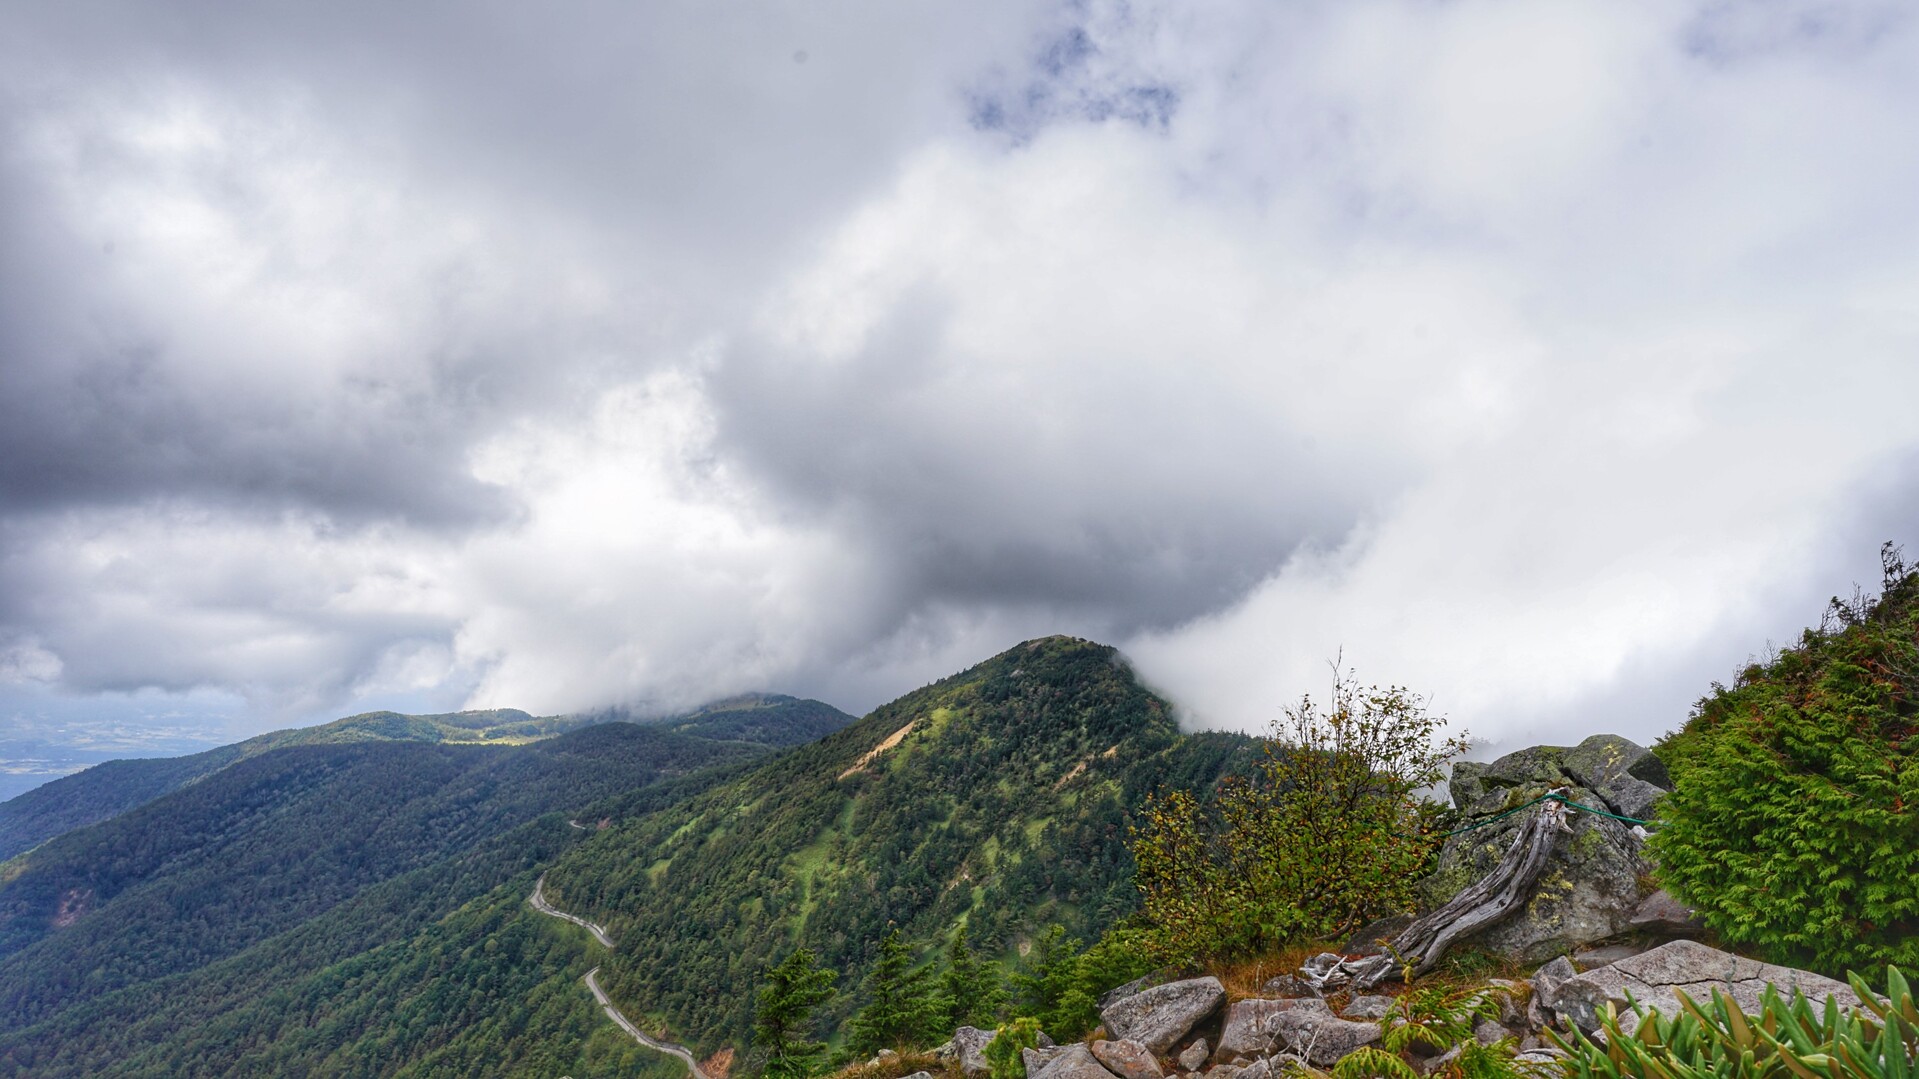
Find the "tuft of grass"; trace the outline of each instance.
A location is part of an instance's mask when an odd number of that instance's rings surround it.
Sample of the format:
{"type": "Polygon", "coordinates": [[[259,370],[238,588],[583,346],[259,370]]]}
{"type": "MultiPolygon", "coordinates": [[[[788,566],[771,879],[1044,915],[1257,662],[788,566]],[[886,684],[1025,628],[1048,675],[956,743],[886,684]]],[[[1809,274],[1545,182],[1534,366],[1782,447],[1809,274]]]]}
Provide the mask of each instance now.
{"type": "Polygon", "coordinates": [[[823,1079],[898,1079],[922,1071],[930,1072],[937,1079],[964,1079],[956,1062],[945,1062],[930,1053],[904,1053],[878,1062],[869,1061],[850,1064],[827,1074],[823,1079]]]}
{"type": "Polygon", "coordinates": [[[1265,982],[1281,974],[1297,974],[1301,966],[1314,955],[1333,949],[1337,946],[1324,942],[1308,942],[1267,951],[1257,956],[1236,961],[1212,970],[1227,990],[1229,1001],[1265,995],[1261,990],[1265,982]]]}

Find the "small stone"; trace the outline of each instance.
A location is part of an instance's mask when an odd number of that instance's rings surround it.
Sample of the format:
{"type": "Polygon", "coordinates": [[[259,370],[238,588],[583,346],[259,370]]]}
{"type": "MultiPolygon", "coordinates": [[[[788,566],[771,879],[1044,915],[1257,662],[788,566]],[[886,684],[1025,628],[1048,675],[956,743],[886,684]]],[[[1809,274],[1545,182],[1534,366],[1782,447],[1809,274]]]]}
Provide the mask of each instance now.
{"type": "Polygon", "coordinates": [[[1272,1066],[1269,1058],[1260,1058],[1240,1070],[1236,1079],[1272,1079],[1272,1066]]]}
{"type": "Polygon", "coordinates": [[[1293,974],[1281,974],[1266,981],[1262,986],[1262,993],[1270,997],[1304,998],[1321,996],[1319,990],[1308,981],[1293,974]]]}
{"type": "Polygon", "coordinates": [[[1231,1064],[1218,1064],[1204,1073],[1204,1079],[1235,1079],[1242,1071],[1241,1067],[1231,1064]]]}
{"type": "Polygon", "coordinates": [[[1661,888],[1645,898],[1633,912],[1629,924],[1633,930],[1671,936],[1696,936],[1706,928],[1693,908],[1682,903],[1665,890],[1661,888]]]}
{"type": "Polygon", "coordinates": [[[1140,1042],[1128,1040],[1097,1040],[1091,1043],[1091,1050],[1096,1059],[1105,1067],[1121,1079],[1164,1079],[1164,1073],[1151,1052],[1140,1042]]]}
{"type": "Polygon", "coordinates": [[[889,1049],[881,1049],[875,1057],[870,1061],[868,1065],[876,1066],[888,1064],[898,1061],[899,1055],[896,1051],[889,1049]]]}
{"type": "Polygon", "coordinates": [[[1069,1050],[1065,1047],[1036,1047],[1022,1049],[1022,1059],[1029,1077],[1035,1076],[1052,1062],[1062,1056],[1069,1050]]]}
{"type": "Polygon", "coordinates": [[[1392,996],[1374,995],[1361,995],[1354,997],[1351,1001],[1340,1013],[1343,1018],[1355,1020],[1378,1020],[1383,1018],[1393,1010],[1397,1000],[1392,996]]]}
{"type": "Polygon", "coordinates": [[[1486,983],[1492,999],[1497,1003],[1499,1010],[1497,1017],[1501,1024],[1510,1028],[1524,1027],[1526,1018],[1519,1002],[1530,995],[1530,989],[1521,987],[1521,983],[1506,979],[1492,978],[1486,983]]]}
{"type": "Polygon", "coordinates": [[[1197,1071],[1202,1067],[1211,1054],[1211,1050],[1205,1039],[1201,1038],[1195,1041],[1179,1054],[1177,1059],[1180,1066],[1187,1071],[1197,1071]]]}
{"type": "Polygon", "coordinates": [[[1540,968],[1535,973],[1531,981],[1533,996],[1528,1011],[1528,1024],[1532,1029],[1539,1030],[1551,1026],[1556,1020],[1555,1005],[1560,988],[1579,974],[1569,959],[1561,955],[1540,968]]]}
{"type": "Polygon", "coordinates": [[[1510,1036],[1510,1032],[1502,1025],[1492,1020],[1488,1019],[1477,1024],[1474,1029],[1474,1037],[1481,1045],[1491,1045],[1510,1036]]]}
{"type": "Polygon", "coordinates": [[[1464,1049],[1463,1045],[1455,1045],[1444,1053],[1439,1055],[1415,1062],[1414,1067],[1421,1075],[1430,1075],[1436,1073],[1459,1057],[1464,1049]]]}

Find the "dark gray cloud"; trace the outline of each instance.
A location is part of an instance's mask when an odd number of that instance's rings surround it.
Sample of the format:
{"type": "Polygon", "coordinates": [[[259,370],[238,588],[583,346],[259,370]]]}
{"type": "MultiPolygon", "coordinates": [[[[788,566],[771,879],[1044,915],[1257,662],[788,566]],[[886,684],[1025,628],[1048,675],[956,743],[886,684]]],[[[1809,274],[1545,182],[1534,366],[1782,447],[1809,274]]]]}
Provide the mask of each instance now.
{"type": "Polygon", "coordinates": [[[1599,724],[1654,734],[1755,638],[1788,636],[1884,537],[1910,533],[1915,264],[1915,29],[1887,5],[1412,5],[1387,2],[1213,9],[1130,3],[715,8],[711,5],[15,5],[0,13],[0,671],[20,702],[215,694],[261,725],[379,702],[492,703],[549,711],[627,701],[664,707],[746,688],[793,689],[858,709],[1036,633],[1075,632],[1116,641],[1200,723],[1256,727],[1341,650],[1368,675],[1428,688],[1467,725],[1493,738],[1599,724]]]}

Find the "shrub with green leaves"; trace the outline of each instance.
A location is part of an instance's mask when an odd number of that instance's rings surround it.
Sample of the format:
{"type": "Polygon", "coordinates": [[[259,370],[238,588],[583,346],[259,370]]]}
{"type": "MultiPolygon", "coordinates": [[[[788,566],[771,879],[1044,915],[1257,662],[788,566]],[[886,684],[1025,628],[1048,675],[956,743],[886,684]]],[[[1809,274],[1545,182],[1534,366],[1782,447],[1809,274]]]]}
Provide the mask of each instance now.
{"type": "Polygon", "coordinates": [[[1268,741],[1266,756],[1249,780],[1225,783],[1211,805],[1183,790],[1168,791],[1148,801],[1134,834],[1133,851],[1144,908],[1163,957],[1171,961],[1228,960],[1303,940],[1329,938],[1414,905],[1413,884],[1428,868],[1440,842],[1437,825],[1446,809],[1420,794],[1445,777],[1444,763],[1465,749],[1464,737],[1442,738],[1443,718],[1428,712],[1423,699],[1401,687],[1365,687],[1343,672],[1324,706],[1308,698],[1289,708],[1268,741]]]}
{"type": "Polygon", "coordinates": [[[1628,1034],[1610,1006],[1600,1018],[1603,1041],[1576,1032],[1570,1041],[1551,1034],[1557,1045],[1569,1054],[1562,1067],[1568,1079],[1910,1079],[1919,1078],[1919,1014],[1908,985],[1896,967],[1888,971],[1888,994],[1882,1001],[1858,975],[1850,975],[1854,990],[1867,1007],[1865,1012],[1847,1010],[1830,1000],[1818,1011],[1799,993],[1789,1003],[1768,985],[1757,1016],[1749,1016],[1716,989],[1706,1004],[1679,993],[1680,1013],[1670,1016],[1633,1005],[1637,1026],[1628,1034]]]}
{"type": "Polygon", "coordinates": [[[1743,671],[1731,687],[1719,686],[1699,704],[1685,728],[1659,745],[1677,786],[1658,809],[1665,826],[1651,841],[1665,887],[1693,906],[1724,941],[1772,960],[1830,972],[1883,963],[1919,964],[1919,771],[1919,572],[1909,571],[1895,549],[1884,550],[1885,590],[1877,599],[1834,600],[1824,626],[1806,632],[1798,645],[1743,671]]]}
{"type": "Polygon", "coordinates": [[[1025,1016],[1004,1025],[982,1051],[990,1069],[990,1079],[1024,1079],[1026,1073],[1022,1051],[1037,1046],[1040,1029],[1039,1020],[1025,1016]]]}

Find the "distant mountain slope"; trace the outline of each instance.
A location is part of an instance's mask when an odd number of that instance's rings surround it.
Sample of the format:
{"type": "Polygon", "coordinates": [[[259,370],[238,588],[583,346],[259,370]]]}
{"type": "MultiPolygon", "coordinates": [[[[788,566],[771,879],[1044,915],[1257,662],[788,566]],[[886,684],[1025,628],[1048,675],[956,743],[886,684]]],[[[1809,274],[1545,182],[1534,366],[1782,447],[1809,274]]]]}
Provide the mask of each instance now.
{"type": "Polygon", "coordinates": [[[104,763],[42,785],[0,804],[0,861],[70,830],[106,820],[244,760],[272,750],[290,746],[400,740],[434,743],[514,744],[557,734],[587,722],[563,717],[536,718],[518,710],[498,709],[433,715],[407,715],[383,711],[352,716],[321,725],[270,732],[231,745],[176,758],[118,760],[104,763]]]}
{"type": "Polygon", "coordinates": [[[572,809],[609,794],[766,752],[764,748],[624,724],[608,724],[516,748],[374,740],[340,744],[295,745],[259,754],[107,822],[64,834],[15,861],[0,886],[0,1028],[22,1026],[105,992],[195,969],[317,917],[372,885],[455,855],[544,813],[572,809]]]}
{"type": "MultiPolygon", "coordinates": [[[[299,890],[209,878],[210,890],[170,887],[225,862],[237,877],[274,876],[273,854],[304,863],[310,829],[272,827],[273,807],[236,817],[246,835],[204,855],[178,835],[212,835],[193,813],[173,813],[201,788],[281,789],[252,770],[275,767],[271,757],[226,771],[124,818],[56,841],[13,864],[42,867],[32,890],[43,925],[78,875],[114,865],[115,849],[146,850],[154,871],[66,929],[49,930],[0,961],[0,1074],[181,1076],[270,1075],[490,1076],[615,1074],[678,1079],[678,1063],[640,1051],[595,1010],[579,978],[595,964],[629,1016],[708,1051],[738,1042],[765,962],[800,939],[826,952],[853,1004],[879,932],[892,920],[927,945],[962,917],[1008,952],[1049,921],[1090,936],[1136,904],[1125,846],[1127,808],[1157,785],[1201,786],[1249,762],[1251,742],[1233,735],[1180,735],[1162,702],[1139,686],[1111,648],[1057,637],[1028,644],[896,702],[812,745],[622,789],[575,784],[566,794],[592,798],[586,811],[541,816],[367,886],[280,931],[259,931],[230,949],[167,973],[165,957],[209,949],[236,897],[288,902],[299,890]],[[542,871],[556,903],[611,925],[617,946],[610,955],[578,928],[531,911],[525,900],[542,871]],[[180,917],[133,924],[109,941],[105,924],[181,901],[180,917]],[[84,858],[66,858],[66,845],[90,834],[116,837],[84,858]],[[44,992],[59,998],[53,1007],[27,1003],[44,992]]],[[[419,754],[529,754],[626,727],[609,724],[518,749],[405,746],[419,754]]],[[[379,777],[346,765],[323,789],[380,789],[379,777]]],[[[418,836],[423,815],[388,795],[390,828],[418,836]]],[[[440,790],[475,789],[481,772],[460,772],[440,790]]],[[[0,920],[7,916],[13,884],[0,884],[0,920]]],[[[692,737],[654,724],[636,729],[662,737],[692,737]]],[[[368,855],[391,849],[374,830],[368,855]]],[[[380,745],[327,749],[379,755],[380,745]]]]}
{"type": "Polygon", "coordinates": [[[857,718],[823,702],[775,694],[751,694],[713,703],[689,713],[659,721],[662,725],[679,732],[717,739],[745,741],[780,747],[796,746],[818,740],[855,722],[857,718]]]}
{"type": "Polygon", "coordinates": [[[798,942],[812,947],[854,987],[889,923],[925,944],[962,922],[1005,948],[1051,921],[1084,935],[1095,934],[1138,903],[1126,844],[1128,811],[1161,783],[1204,786],[1248,752],[1249,741],[1231,736],[1181,736],[1166,704],[1141,686],[1113,649],[1075,638],[1050,638],[1028,643],[883,707],[855,724],[686,803],[618,824],[567,854],[546,876],[553,902],[609,926],[619,946],[602,970],[602,982],[631,1016],[651,1015],[668,1033],[705,1051],[744,1043],[759,974],[798,942]]]}
{"type": "MultiPolygon", "coordinates": [[[[616,711],[593,715],[536,717],[514,708],[414,715],[383,711],[354,715],[320,725],[269,732],[235,744],[176,758],[120,760],[103,763],[38,787],[0,804],[0,860],[5,860],[65,832],[111,818],[264,752],[299,745],[330,745],[377,741],[406,741],[433,744],[511,745],[549,738],[571,730],[626,717],[616,711]]],[[[784,747],[810,741],[850,723],[853,718],[821,702],[778,695],[753,695],[720,702],[681,716],[641,721],[698,737],[784,747]]]]}

